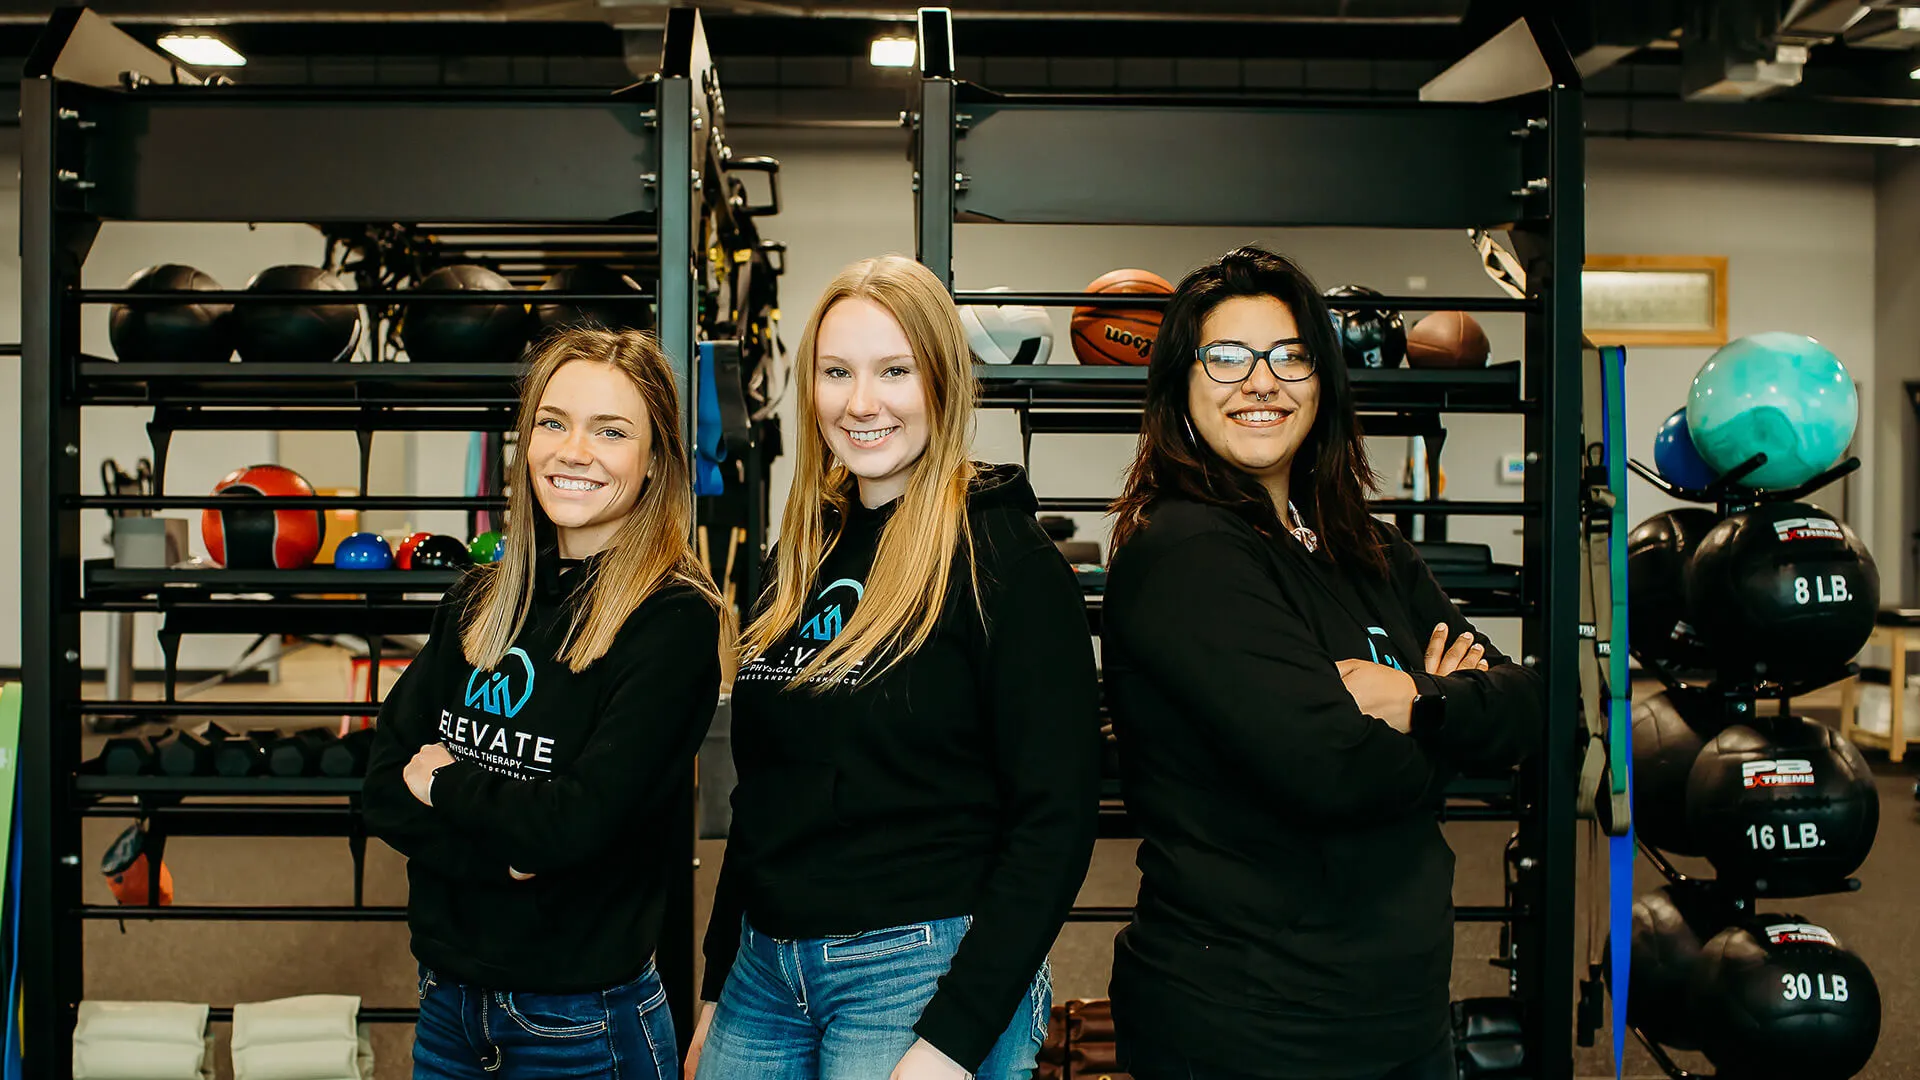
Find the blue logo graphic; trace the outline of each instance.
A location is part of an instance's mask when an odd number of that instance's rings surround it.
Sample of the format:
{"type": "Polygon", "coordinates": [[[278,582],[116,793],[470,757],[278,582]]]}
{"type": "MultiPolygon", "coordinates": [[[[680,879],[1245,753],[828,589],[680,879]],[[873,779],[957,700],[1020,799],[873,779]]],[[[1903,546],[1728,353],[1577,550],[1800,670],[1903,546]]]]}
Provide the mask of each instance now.
{"type": "Polygon", "coordinates": [[[510,648],[500,667],[482,682],[483,673],[476,667],[470,674],[465,695],[465,706],[478,708],[493,715],[511,718],[517,715],[531,697],[534,684],[534,669],[529,657],[521,648],[510,648]],[[521,683],[517,698],[513,693],[513,680],[506,669],[508,659],[518,659],[522,674],[518,677],[521,683]]]}
{"type": "Polygon", "coordinates": [[[1391,645],[1387,633],[1383,628],[1370,625],[1367,629],[1370,636],[1368,643],[1372,654],[1373,662],[1386,665],[1398,670],[1404,670],[1402,664],[1391,651],[1391,645]],[[1375,636],[1387,642],[1388,650],[1383,658],[1381,647],[1374,642],[1375,636]]]}
{"type": "MultiPolygon", "coordinates": [[[[840,603],[835,603],[808,620],[800,630],[800,637],[821,642],[831,642],[844,627],[845,617],[840,603]]],[[[852,589],[854,593],[853,603],[857,605],[865,591],[862,582],[843,578],[830,583],[816,597],[816,602],[823,600],[835,590],[844,587],[852,589]]]]}

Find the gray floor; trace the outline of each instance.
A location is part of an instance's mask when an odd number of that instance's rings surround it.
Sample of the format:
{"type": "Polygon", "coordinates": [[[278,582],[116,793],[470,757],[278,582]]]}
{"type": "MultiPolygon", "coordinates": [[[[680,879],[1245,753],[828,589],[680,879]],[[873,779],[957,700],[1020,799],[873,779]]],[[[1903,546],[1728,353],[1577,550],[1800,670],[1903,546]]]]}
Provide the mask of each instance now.
{"type": "MultiPolygon", "coordinates": [[[[367,1006],[411,1005],[415,989],[404,928],[396,924],[249,924],[101,922],[86,930],[86,990],[94,998],[185,1000],[223,1004],[307,993],[359,993],[367,1006]]],[[[1828,926],[1871,965],[1884,1002],[1882,1040],[1863,1078],[1881,1080],[1920,1076],[1920,1031],[1902,1021],[1920,1015],[1920,941],[1911,897],[1920,886],[1920,827],[1909,768],[1888,766],[1884,754],[1869,753],[1879,773],[1883,819],[1859,894],[1809,899],[1763,910],[1792,910],[1828,926]]],[[[166,853],[179,903],[340,904],[351,898],[351,864],[345,841],[326,839],[196,839],[175,842],[166,853]]],[[[1054,950],[1057,999],[1105,996],[1114,926],[1075,924],[1065,928],[1054,950]]],[[[1499,904],[1500,859],[1511,825],[1455,822],[1447,833],[1458,855],[1456,903],[1499,904]]],[[[1497,928],[1464,925],[1456,936],[1455,997],[1504,994],[1505,973],[1486,962],[1496,949],[1497,928]]],[[[1103,841],[1080,899],[1087,905],[1128,905],[1137,886],[1130,841],[1103,841]]],[[[400,905],[406,901],[404,860],[375,842],[368,857],[366,903],[400,905]]],[[[407,1076],[410,1034],[403,1026],[379,1025],[374,1029],[379,1078],[394,1080],[407,1076]]],[[[700,919],[704,923],[723,843],[704,842],[698,876],[700,919]]],[[[1609,1032],[1576,1059],[1581,1077],[1613,1076],[1609,1032]]],[[[89,818],[82,860],[93,863],[123,823],[89,818]]],[[[1636,1078],[1661,1076],[1646,1052],[1630,1042],[1625,1074],[1636,1078]]],[[[112,903],[103,881],[89,874],[88,903],[112,903]]],[[[1658,885],[1657,874],[1641,859],[1638,888],[1658,885]]],[[[223,1043],[219,1075],[231,1076],[223,1043]]],[[[1682,1057],[1683,1064],[1704,1067],[1699,1059],[1682,1057]]]]}

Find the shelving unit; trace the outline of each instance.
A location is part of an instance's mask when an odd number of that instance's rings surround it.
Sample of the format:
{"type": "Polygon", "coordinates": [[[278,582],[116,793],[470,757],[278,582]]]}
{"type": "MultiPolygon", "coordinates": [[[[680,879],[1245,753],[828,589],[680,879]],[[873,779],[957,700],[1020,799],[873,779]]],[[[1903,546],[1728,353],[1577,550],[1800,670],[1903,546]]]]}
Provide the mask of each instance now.
{"type": "MultiPolygon", "coordinates": [[[[399,920],[405,910],[360,904],[358,778],[117,776],[83,772],[79,746],[82,716],[337,718],[378,712],[378,650],[383,636],[424,633],[439,595],[456,579],[452,571],[125,569],[80,557],[82,509],[192,510],[222,504],[218,496],[164,494],[168,439],[180,430],[352,430],[361,438],[361,496],[249,502],[250,507],[501,510],[499,490],[473,499],[364,494],[368,448],[376,431],[509,431],[514,419],[519,364],[483,368],[407,363],[132,364],[79,354],[80,309],[133,298],[122,290],[80,288],[86,257],[103,221],[296,222],[333,230],[404,223],[435,236],[445,262],[508,257],[516,287],[583,258],[604,259],[634,274],[657,309],[655,328],[691,404],[703,212],[713,213],[714,165],[725,166],[715,77],[697,11],[671,11],[658,74],[614,93],[531,89],[258,87],[201,84],[89,10],[56,11],[27,65],[21,92],[23,710],[20,761],[24,839],[20,947],[27,1077],[69,1076],[67,1036],[85,992],[82,924],[88,919],[399,920]],[[376,658],[366,701],[101,701],[82,697],[80,616],[83,611],[162,612],[169,631],[364,636],[376,658]],[[175,835],[346,835],[357,856],[352,906],[99,907],[82,904],[82,882],[99,854],[81,849],[83,816],[142,816],[175,835]],[[81,496],[81,410],[101,406],[151,407],[156,496],[81,496]]],[[[680,1029],[689,1031],[693,998],[693,776],[666,827],[685,839],[686,874],[674,880],[658,964],[680,1029]]],[[[614,297],[574,291],[432,294],[362,287],[327,300],[366,305],[379,361],[382,312],[402,302],[584,301],[614,297]]],[[[195,302],[311,301],[311,294],[200,293],[195,302]]],[[[362,1020],[411,1022],[413,1009],[367,1009],[362,1020]]],[[[691,442],[695,411],[688,404],[680,424],[691,442]]]]}
{"type": "MultiPolygon", "coordinates": [[[[953,226],[966,224],[1324,226],[1508,231],[1528,273],[1526,297],[1386,297],[1366,303],[1380,309],[1517,313],[1527,321],[1522,361],[1473,371],[1391,369],[1351,371],[1367,434],[1442,437],[1447,413],[1511,414],[1524,418],[1527,468],[1523,498],[1503,502],[1376,500],[1376,513],[1509,516],[1522,523],[1523,566],[1436,576],[1474,617],[1517,616],[1523,625],[1516,657],[1543,671],[1550,711],[1541,751],[1513,776],[1464,779],[1452,787],[1443,817],[1517,821],[1514,883],[1503,906],[1456,908],[1458,921],[1501,923],[1511,990],[1525,1019],[1529,1076],[1570,1078],[1573,1068],[1577,769],[1582,378],[1580,273],[1584,254],[1581,82],[1565,47],[1546,20],[1524,22],[1551,84],[1481,101],[1420,100],[1386,103],[1290,96],[1135,97],[998,94],[956,79],[951,14],[923,8],[918,18],[921,88],[911,116],[918,257],[965,303],[1154,306],[1165,298],[1046,292],[971,292],[953,287],[953,226]]],[[[1017,410],[1024,438],[1037,433],[1136,433],[1144,368],[976,366],[984,407],[1017,410]]],[[[1510,85],[1514,68],[1493,50],[1481,50],[1429,85],[1510,85]]],[[[1102,805],[1102,836],[1131,836],[1117,792],[1111,785],[1102,805]]],[[[1105,512],[1106,498],[1042,499],[1043,510],[1105,512]]],[[[1127,920],[1129,909],[1076,910],[1076,921],[1127,920]]],[[[1098,620],[1097,575],[1082,575],[1093,622],[1098,620]]]]}

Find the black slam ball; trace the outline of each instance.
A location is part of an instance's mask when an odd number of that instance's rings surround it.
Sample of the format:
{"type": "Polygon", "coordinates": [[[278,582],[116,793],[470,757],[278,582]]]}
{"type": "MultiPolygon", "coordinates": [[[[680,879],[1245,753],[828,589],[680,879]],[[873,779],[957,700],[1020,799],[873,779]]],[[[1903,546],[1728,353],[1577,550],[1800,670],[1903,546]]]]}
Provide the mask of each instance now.
{"type": "Polygon", "coordinates": [[[1852,530],[1819,507],[1802,503],[1767,503],[1727,518],[1701,539],[1686,575],[1686,604],[1722,675],[1734,679],[1756,674],[1781,683],[1839,675],[1865,644],[1874,626],[1880,593],[1877,565],[1852,530]]]}
{"type": "Polygon", "coordinates": [[[1711,657],[1694,626],[1686,604],[1686,573],[1699,543],[1720,521],[1715,512],[1693,506],[1657,514],[1640,523],[1628,535],[1628,644],[1634,655],[1664,662],[1682,671],[1701,671],[1711,664],[1711,657]]]}
{"type": "MultiPolygon", "coordinates": [[[[434,301],[407,305],[399,331],[410,362],[498,364],[519,361],[527,342],[530,328],[527,306],[523,303],[434,301]]],[[[504,277],[480,265],[462,264],[439,268],[420,281],[417,292],[454,292],[461,291],[506,292],[514,288],[504,277]]]]}
{"type": "MultiPolygon", "coordinates": [[[[353,304],[320,303],[317,295],[315,303],[244,303],[236,305],[233,314],[237,347],[243,361],[258,362],[321,363],[349,360],[360,336],[360,309],[353,304]]],[[[276,293],[350,291],[347,284],[329,271],[313,266],[283,265],[263,270],[248,283],[248,291],[276,293]]]]}
{"type": "Polygon", "coordinates": [[[541,291],[563,291],[600,294],[634,293],[634,300],[556,301],[536,304],[535,313],[541,331],[545,333],[572,326],[595,327],[608,330],[647,330],[652,324],[650,308],[638,285],[625,274],[598,263],[584,263],[557,272],[542,284],[541,291]]]}
{"type": "MultiPolygon", "coordinates": [[[[109,319],[109,337],[115,357],[121,361],[161,363],[224,363],[231,359],[234,349],[230,331],[230,305],[175,301],[171,302],[137,302],[113,305],[109,319]]],[[[190,266],[163,264],[140,270],[124,286],[131,291],[218,291],[222,287],[212,277],[190,266]]]]}
{"type": "Polygon", "coordinates": [[[1693,1050],[1699,1049],[1699,1027],[1690,1010],[1689,991],[1705,943],[1732,922],[1739,913],[1724,902],[1715,902],[1708,887],[1697,883],[1675,883],[1640,896],[1633,903],[1630,948],[1630,990],[1627,1003],[1628,1022],[1656,1042],[1676,1049],[1693,1050]]]}
{"type": "Polygon", "coordinates": [[[1633,793],[1631,807],[1636,830],[1646,842],[1664,851],[1696,856],[1703,854],[1690,831],[1687,815],[1688,780],[1699,753],[1724,725],[1719,721],[1718,702],[1699,689],[1680,687],[1661,692],[1635,703],[1632,712],[1633,793]]]}
{"type": "Polygon", "coordinates": [[[1865,861],[1878,829],[1879,801],[1872,774],[1860,751],[1831,728],[1819,722],[1795,716],[1769,717],[1727,727],[1712,739],[1697,756],[1687,781],[1687,820],[1692,839],[1716,869],[1719,880],[1735,887],[1751,886],[1770,895],[1800,895],[1836,887],[1865,861]]]}
{"type": "Polygon", "coordinates": [[[1867,965],[1826,929],[1795,915],[1761,915],[1722,930],[1703,946],[1688,989],[1690,1012],[1699,1029],[1700,1047],[1721,1077],[1844,1080],[1857,1074],[1870,1060],[1880,1032],[1882,1007],[1877,985],[1867,965]]]}
{"type": "Polygon", "coordinates": [[[1358,285],[1344,285],[1328,290],[1325,295],[1332,317],[1336,338],[1340,343],[1345,362],[1349,368],[1396,368],[1402,366],[1406,358],[1407,342],[1404,321],[1401,313],[1356,305],[1353,301],[1383,295],[1376,290],[1358,285]]]}

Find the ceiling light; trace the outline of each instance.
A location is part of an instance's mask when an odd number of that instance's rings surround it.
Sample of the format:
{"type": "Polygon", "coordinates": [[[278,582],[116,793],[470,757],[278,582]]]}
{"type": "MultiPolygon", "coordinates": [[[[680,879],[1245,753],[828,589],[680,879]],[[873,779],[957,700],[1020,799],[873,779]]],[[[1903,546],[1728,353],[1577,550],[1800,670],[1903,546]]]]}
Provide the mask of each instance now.
{"type": "Polygon", "coordinates": [[[159,37],[157,44],[187,65],[217,67],[238,67],[246,65],[246,59],[222,39],[209,35],[172,33],[159,37]]]}
{"type": "Polygon", "coordinates": [[[874,67],[909,68],[914,67],[917,61],[917,43],[914,37],[878,37],[871,42],[870,61],[874,67]]]}

